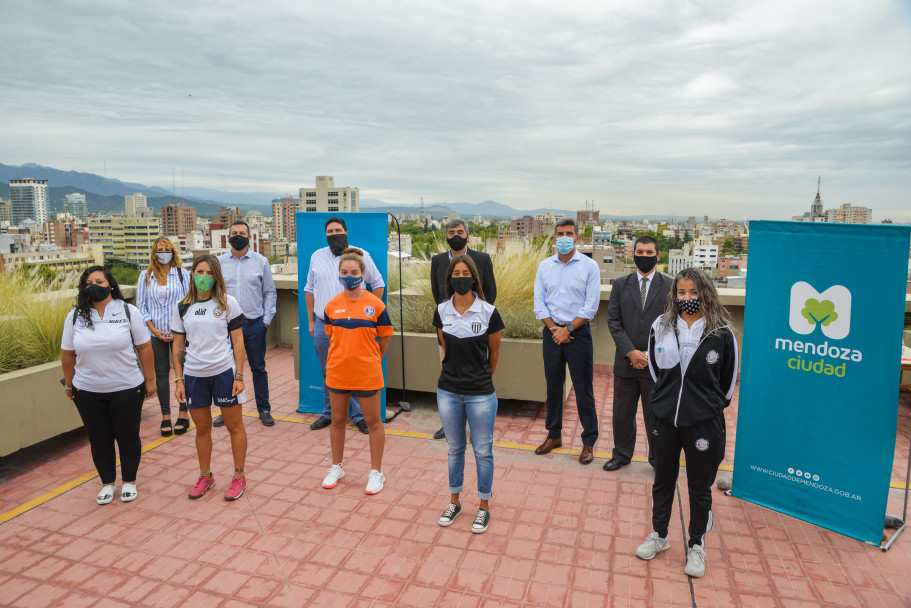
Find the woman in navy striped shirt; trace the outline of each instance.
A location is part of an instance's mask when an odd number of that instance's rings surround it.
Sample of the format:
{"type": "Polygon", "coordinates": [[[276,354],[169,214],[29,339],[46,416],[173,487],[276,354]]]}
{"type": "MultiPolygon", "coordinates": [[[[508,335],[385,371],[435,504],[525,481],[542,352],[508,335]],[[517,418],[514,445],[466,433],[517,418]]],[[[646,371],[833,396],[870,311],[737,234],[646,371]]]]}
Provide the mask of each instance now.
{"type": "Polygon", "coordinates": [[[154,355],[156,383],[162,418],[160,427],[162,436],[168,437],[174,432],[179,435],[185,433],[189,426],[188,412],[186,403],[179,403],[179,413],[177,423],[172,427],[170,412],[170,402],[169,375],[173,337],[170,331],[170,323],[178,302],[188,293],[190,277],[186,270],[182,269],[178,251],[168,238],[157,238],[152,247],[149,267],[138,278],[136,302],[145,324],[149,329],[154,355]]]}

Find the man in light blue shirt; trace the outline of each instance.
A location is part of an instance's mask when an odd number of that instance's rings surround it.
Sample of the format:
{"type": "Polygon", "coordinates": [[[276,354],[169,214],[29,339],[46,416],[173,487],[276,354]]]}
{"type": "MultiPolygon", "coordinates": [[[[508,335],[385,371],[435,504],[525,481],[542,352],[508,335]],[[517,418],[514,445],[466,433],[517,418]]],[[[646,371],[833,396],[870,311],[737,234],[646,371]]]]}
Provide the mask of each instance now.
{"type": "Polygon", "coordinates": [[[568,218],[557,222],[555,236],[557,254],[542,261],[538,268],[534,289],[534,309],[536,317],[544,323],[543,336],[543,354],[547,393],[545,425],[548,431],[548,439],[534,451],[540,456],[562,446],[563,386],[568,365],[575,393],[579,418],[583,428],[582,436],[583,448],[578,460],[583,464],[590,464],[593,459],[593,446],[598,437],[598,424],[593,391],[593,344],[589,321],[595,316],[600,298],[600,273],[597,262],[577,251],[578,232],[575,220],[568,218]]]}
{"type": "MultiPolygon", "coordinates": [[[[268,377],[265,364],[266,342],[266,333],[276,313],[277,294],[268,259],[249,248],[250,230],[247,222],[239,221],[230,225],[229,236],[231,251],[218,257],[228,293],[237,299],[248,321],[243,328],[245,350],[252,374],[256,404],[261,422],[266,426],[274,426],[269,397],[268,377]]],[[[214,427],[225,424],[219,414],[213,422],[214,427]]],[[[243,370],[236,370],[241,375],[243,370]]]]}

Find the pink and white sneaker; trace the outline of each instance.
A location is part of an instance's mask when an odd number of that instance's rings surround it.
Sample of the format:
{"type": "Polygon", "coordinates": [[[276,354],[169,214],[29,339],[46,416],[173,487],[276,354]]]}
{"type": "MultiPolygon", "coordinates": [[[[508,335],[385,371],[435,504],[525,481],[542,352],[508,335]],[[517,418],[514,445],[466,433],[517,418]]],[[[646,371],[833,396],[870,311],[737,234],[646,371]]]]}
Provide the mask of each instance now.
{"type": "Polygon", "coordinates": [[[244,477],[234,476],[225,494],[225,500],[230,501],[236,500],[242,496],[246,485],[246,481],[244,477]]]}
{"type": "Polygon", "coordinates": [[[214,486],[214,478],[211,474],[207,475],[200,475],[195,485],[191,489],[188,495],[190,499],[197,499],[203,496],[210,488],[214,486]]]}

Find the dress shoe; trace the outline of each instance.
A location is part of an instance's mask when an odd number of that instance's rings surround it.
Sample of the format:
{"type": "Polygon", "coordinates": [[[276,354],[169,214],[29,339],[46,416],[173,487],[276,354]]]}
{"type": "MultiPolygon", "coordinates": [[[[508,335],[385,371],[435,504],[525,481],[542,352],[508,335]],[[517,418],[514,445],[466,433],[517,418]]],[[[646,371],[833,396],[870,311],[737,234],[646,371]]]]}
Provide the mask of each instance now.
{"type": "Polygon", "coordinates": [[[274,426],[275,422],[270,412],[271,411],[259,411],[259,417],[263,425],[269,427],[274,426]]]}
{"type": "Polygon", "coordinates": [[[539,455],[543,455],[549,453],[554,449],[562,447],[562,440],[558,438],[558,439],[547,438],[545,442],[535,449],[535,453],[539,455]]]}
{"type": "Polygon", "coordinates": [[[310,425],[311,430],[318,430],[327,427],[331,424],[331,419],[325,416],[321,416],[310,425]]]}
{"type": "Polygon", "coordinates": [[[584,446],[579,457],[579,462],[584,465],[592,464],[593,458],[593,446],[584,446]]]}
{"type": "Polygon", "coordinates": [[[222,415],[220,414],[213,419],[213,426],[216,427],[220,427],[224,426],[225,423],[222,415]]]}
{"type": "Polygon", "coordinates": [[[367,424],[365,420],[361,420],[354,424],[362,434],[369,434],[369,430],[367,424]]]}
{"type": "Polygon", "coordinates": [[[606,471],[613,471],[617,470],[622,467],[627,465],[630,463],[615,458],[611,458],[604,464],[603,469],[606,471]]]}
{"type": "Polygon", "coordinates": [[[434,433],[434,439],[440,440],[445,438],[445,432],[444,428],[440,428],[439,430],[434,433]]]}

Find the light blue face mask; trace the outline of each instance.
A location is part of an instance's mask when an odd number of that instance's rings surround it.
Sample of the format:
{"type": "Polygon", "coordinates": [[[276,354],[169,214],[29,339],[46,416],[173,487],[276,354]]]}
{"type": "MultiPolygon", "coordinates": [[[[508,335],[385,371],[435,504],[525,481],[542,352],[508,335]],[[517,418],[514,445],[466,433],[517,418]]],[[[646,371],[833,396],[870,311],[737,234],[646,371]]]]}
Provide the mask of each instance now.
{"type": "Polygon", "coordinates": [[[575,244],[575,239],[571,237],[565,236],[561,236],[556,239],[556,248],[558,252],[562,254],[567,254],[574,250],[575,244]]]}

